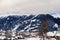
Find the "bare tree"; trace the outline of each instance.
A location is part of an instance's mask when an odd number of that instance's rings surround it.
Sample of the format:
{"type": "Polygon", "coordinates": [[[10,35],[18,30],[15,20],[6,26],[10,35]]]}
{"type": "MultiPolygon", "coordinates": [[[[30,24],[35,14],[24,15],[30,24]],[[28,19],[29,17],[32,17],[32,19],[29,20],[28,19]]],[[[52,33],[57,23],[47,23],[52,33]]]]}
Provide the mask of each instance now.
{"type": "Polygon", "coordinates": [[[43,38],[43,40],[46,40],[44,38],[46,33],[49,31],[49,26],[47,22],[47,18],[45,16],[42,21],[40,26],[41,28],[40,29],[39,36],[42,36],[43,38]]]}

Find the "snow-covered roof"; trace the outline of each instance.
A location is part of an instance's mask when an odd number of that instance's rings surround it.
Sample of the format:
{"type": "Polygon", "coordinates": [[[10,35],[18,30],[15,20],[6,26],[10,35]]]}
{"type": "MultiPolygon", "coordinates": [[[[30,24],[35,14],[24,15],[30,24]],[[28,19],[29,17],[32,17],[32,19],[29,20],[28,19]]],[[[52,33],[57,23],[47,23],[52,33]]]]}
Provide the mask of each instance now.
{"type": "Polygon", "coordinates": [[[56,31],[52,32],[47,32],[47,36],[60,36],[60,33],[56,31]]]}
{"type": "Polygon", "coordinates": [[[60,36],[60,34],[56,34],[56,36],[60,36]]]}
{"type": "Polygon", "coordinates": [[[0,36],[0,40],[1,39],[7,38],[4,36],[0,36]]]}
{"type": "Polygon", "coordinates": [[[55,34],[51,32],[49,32],[48,31],[47,36],[54,36],[55,34]]]}
{"type": "Polygon", "coordinates": [[[56,35],[56,31],[52,32],[47,32],[47,36],[55,36],[56,35]]]}
{"type": "Polygon", "coordinates": [[[26,38],[26,40],[40,40],[40,38],[26,38]]]}

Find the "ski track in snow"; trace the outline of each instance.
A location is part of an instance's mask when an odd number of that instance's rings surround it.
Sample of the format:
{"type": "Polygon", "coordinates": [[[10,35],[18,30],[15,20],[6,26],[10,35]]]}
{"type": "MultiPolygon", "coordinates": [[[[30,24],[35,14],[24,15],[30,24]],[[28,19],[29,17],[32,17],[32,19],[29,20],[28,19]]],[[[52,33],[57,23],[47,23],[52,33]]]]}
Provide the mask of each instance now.
{"type": "Polygon", "coordinates": [[[37,15],[32,18],[28,20],[31,20],[30,24],[25,27],[24,30],[28,28],[30,28],[31,22],[32,24],[32,19],[38,16],[39,15],[37,15]]]}
{"type": "Polygon", "coordinates": [[[21,24],[17,24],[19,25],[15,25],[15,27],[12,31],[16,30],[21,24]]]}
{"type": "MultiPolygon", "coordinates": [[[[20,28],[18,27],[22,25],[23,24],[20,25],[16,25],[16,27],[12,29],[15,30],[18,28],[20,28]]],[[[31,24],[31,21],[30,24],[24,28],[24,32],[25,30],[25,29],[29,28],[31,24]]],[[[31,20],[36,17],[39,15],[37,15],[32,18],[28,20],[25,20],[25,22],[31,20]]],[[[20,20],[15,21],[18,22],[20,20]]]]}
{"type": "MultiPolygon", "coordinates": [[[[31,28],[30,27],[32,22],[36,20],[37,19],[35,19],[34,18],[38,16],[39,15],[36,15],[30,19],[23,21],[22,24],[17,24],[18,25],[20,25],[18,26],[15,27],[15,28],[12,29],[15,30],[19,28],[19,27],[20,26],[22,25],[23,25],[24,22],[31,21],[30,24],[29,24],[22,30],[20,31],[25,31],[27,28],[28,32],[31,28]],[[33,19],[34,19],[33,21],[32,19],[33,19]]],[[[20,21],[20,19],[16,21],[16,22],[20,21]]],[[[32,27],[32,29],[33,29],[33,28],[32,27]]]]}
{"type": "MultiPolygon", "coordinates": [[[[30,30],[31,28],[30,27],[32,22],[36,20],[34,18],[38,16],[38,14],[36,15],[30,19],[23,21],[22,24],[18,24],[14,26],[16,27],[11,30],[16,30],[17,29],[22,25],[23,25],[24,22],[31,21],[29,25],[28,25],[22,30],[25,31],[26,29],[30,30]],[[34,19],[34,20],[33,21],[33,19],[34,19]]],[[[16,21],[16,24],[19,20],[20,21],[20,19],[16,21]]],[[[52,14],[53,18],[55,16],[56,18],[56,15],[53,16],[52,14]]],[[[58,14],[57,13],[57,15],[58,15],[58,14]]],[[[59,17],[60,17],[60,16],[59,15],[59,17]]]]}
{"type": "Polygon", "coordinates": [[[37,25],[36,27],[32,27],[27,30],[28,31],[32,29],[37,28],[37,25]]]}

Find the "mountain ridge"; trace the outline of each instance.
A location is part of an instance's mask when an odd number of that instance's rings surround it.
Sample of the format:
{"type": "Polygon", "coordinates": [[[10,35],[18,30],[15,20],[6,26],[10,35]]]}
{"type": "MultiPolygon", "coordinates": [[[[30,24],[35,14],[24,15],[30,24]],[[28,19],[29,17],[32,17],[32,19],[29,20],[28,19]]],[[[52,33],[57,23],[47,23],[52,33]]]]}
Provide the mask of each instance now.
{"type": "MultiPolygon", "coordinates": [[[[50,26],[54,26],[56,24],[60,25],[60,18],[56,18],[51,15],[47,14],[41,14],[37,15],[28,15],[30,16],[25,15],[19,16],[17,15],[4,17],[2,19],[0,16],[0,29],[7,30],[11,30],[12,27],[12,31],[16,26],[16,25],[20,25],[19,26],[16,30],[20,31],[21,30],[25,30],[23,31],[29,30],[30,31],[35,28],[34,27],[36,28],[34,29],[39,29],[41,21],[42,21],[44,16],[45,17],[47,18],[47,21],[50,26]]],[[[51,31],[56,30],[56,28],[51,27],[50,30],[51,31]]]]}

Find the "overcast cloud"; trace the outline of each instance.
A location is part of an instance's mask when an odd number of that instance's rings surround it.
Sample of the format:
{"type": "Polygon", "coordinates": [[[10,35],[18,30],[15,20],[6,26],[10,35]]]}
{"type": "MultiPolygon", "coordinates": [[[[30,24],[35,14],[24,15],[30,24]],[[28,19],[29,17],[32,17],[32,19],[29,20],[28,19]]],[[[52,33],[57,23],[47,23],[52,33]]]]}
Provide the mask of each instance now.
{"type": "Polygon", "coordinates": [[[60,0],[0,0],[0,15],[15,14],[21,14],[19,15],[24,14],[34,14],[32,13],[36,14],[39,13],[37,14],[44,13],[60,13],[60,0]]]}

